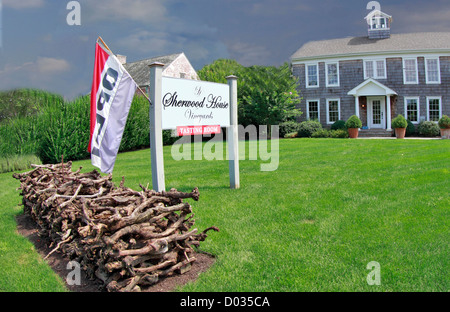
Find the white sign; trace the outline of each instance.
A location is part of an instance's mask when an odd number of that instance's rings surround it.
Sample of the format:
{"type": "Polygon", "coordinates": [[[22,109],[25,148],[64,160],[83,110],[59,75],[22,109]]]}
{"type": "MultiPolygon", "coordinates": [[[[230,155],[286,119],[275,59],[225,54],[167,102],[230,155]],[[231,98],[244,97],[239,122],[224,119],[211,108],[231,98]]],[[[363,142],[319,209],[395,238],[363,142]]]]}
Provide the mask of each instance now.
{"type": "Polygon", "coordinates": [[[176,129],[183,126],[200,126],[211,125],[225,127],[230,127],[230,103],[229,86],[225,84],[166,77],[162,77],[162,91],[161,95],[162,105],[162,129],[176,129]]]}

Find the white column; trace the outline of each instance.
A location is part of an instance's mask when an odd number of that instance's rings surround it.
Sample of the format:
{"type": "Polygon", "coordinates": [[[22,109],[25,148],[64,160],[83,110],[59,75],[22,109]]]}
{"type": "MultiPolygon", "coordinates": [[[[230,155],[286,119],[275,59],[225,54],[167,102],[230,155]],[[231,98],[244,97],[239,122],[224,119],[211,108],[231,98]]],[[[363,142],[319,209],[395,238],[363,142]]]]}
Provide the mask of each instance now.
{"type": "Polygon", "coordinates": [[[359,96],[357,95],[355,95],[355,115],[359,117],[357,118],[360,118],[359,109],[359,96]]]}
{"type": "Polygon", "coordinates": [[[155,62],[150,65],[150,80],[149,97],[151,102],[150,105],[150,141],[151,157],[152,179],[152,184],[153,190],[160,192],[165,190],[165,182],[164,167],[163,150],[162,127],[162,107],[161,97],[162,87],[162,69],[164,64],[155,62]]]}
{"type": "Polygon", "coordinates": [[[386,108],[387,112],[386,110],[387,127],[387,131],[392,130],[391,127],[391,102],[390,95],[387,95],[386,108]]]}
{"type": "Polygon", "coordinates": [[[240,189],[239,162],[239,149],[238,132],[237,91],[237,77],[233,75],[226,77],[229,86],[230,102],[230,126],[227,133],[227,140],[229,152],[229,166],[230,184],[230,188],[235,189],[240,189]]]}

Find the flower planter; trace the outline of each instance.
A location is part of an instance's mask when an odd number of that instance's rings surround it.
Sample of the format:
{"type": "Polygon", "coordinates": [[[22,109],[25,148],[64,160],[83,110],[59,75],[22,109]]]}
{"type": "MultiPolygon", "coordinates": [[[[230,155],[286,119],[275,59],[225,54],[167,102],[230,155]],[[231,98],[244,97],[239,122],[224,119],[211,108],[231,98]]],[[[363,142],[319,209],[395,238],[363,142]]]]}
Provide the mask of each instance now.
{"type": "Polygon", "coordinates": [[[359,128],[348,128],[349,137],[352,138],[357,138],[359,133],[359,128]]]}
{"type": "Polygon", "coordinates": [[[404,139],[406,131],[406,128],[395,128],[395,134],[397,139],[404,139]]]}
{"type": "Polygon", "coordinates": [[[443,128],[440,129],[441,134],[441,138],[444,139],[450,139],[450,128],[441,129],[443,128]]]}

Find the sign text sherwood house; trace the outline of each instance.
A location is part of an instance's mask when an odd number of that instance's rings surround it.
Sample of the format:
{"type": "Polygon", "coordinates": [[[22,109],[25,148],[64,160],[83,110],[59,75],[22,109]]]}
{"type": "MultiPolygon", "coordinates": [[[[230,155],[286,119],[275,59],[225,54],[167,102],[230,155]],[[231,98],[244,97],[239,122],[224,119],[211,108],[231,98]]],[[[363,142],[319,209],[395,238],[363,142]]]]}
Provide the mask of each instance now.
{"type": "Polygon", "coordinates": [[[208,134],[220,132],[220,127],[230,127],[230,104],[229,89],[228,85],[208,82],[203,82],[191,80],[162,77],[162,129],[177,129],[178,134],[208,134]]]}

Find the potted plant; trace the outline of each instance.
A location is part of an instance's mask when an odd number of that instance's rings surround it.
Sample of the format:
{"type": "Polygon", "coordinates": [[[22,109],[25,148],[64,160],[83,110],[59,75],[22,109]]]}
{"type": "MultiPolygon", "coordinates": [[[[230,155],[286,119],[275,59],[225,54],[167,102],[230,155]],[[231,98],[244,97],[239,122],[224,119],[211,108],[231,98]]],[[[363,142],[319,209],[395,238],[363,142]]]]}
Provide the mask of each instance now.
{"type": "Polygon", "coordinates": [[[439,119],[438,123],[440,130],[442,139],[443,138],[450,139],[450,117],[446,115],[444,115],[439,119]]]}
{"type": "Polygon", "coordinates": [[[363,127],[362,126],[362,123],[360,119],[356,115],[352,115],[345,123],[346,128],[348,129],[349,137],[352,138],[357,138],[358,136],[359,128],[363,127]]]}
{"type": "Polygon", "coordinates": [[[400,114],[392,120],[391,125],[395,130],[395,134],[397,138],[398,139],[402,139],[405,137],[406,129],[408,125],[407,120],[403,117],[404,116],[400,114]]]}

